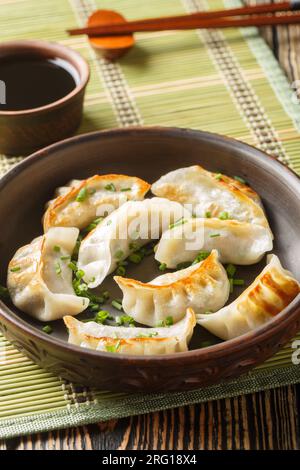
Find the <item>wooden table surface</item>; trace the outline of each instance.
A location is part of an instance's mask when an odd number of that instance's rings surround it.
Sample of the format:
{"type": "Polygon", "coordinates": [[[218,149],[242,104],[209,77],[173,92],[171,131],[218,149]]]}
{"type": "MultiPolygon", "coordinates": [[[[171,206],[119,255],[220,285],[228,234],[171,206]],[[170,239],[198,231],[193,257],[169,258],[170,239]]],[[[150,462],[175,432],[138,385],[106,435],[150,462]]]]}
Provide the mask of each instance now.
{"type": "MultiPolygon", "coordinates": [[[[104,449],[108,450],[115,449],[129,450],[134,449],[180,449],[300,449],[300,433],[298,415],[300,407],[300,386],[287,386],[279,389],[231,399],[222,400],[129,418],[75,428],[0,441],[0,449],[51,449],[104,449]]],[[[300,25],[289,27],[266,28],[261,32],[266,38],[285,71],[291,83],[297,83],[300,92],[300,62],[295,59],[300,56],[300,25]]],[[[256,1],[247,3],[260,3],[256,1]]]]}

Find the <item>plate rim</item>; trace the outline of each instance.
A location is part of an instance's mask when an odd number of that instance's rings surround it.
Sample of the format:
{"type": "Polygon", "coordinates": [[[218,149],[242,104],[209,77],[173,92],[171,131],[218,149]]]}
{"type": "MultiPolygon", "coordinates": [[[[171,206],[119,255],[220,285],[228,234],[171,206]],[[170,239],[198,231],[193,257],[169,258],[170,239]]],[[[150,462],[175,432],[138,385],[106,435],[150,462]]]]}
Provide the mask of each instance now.
{"type": "MultiPolygon", "coordinates": [[[[110,359],[114,361],[132,363],[136,366],[144,366],[148,363],[163,363],[161,362],[188,364],[205,361],[208,355],[210,360],[231,355],[233,351],[237,352],[243,350],[246,344],[248,348],[275,335],[277,330],[281,330],[296,319],[300,313],[300,293],[294,300],[283,310],[268,322],[254,330],[232,339],[221,342],[217,344],[184,352],[161,355],[133,355],[98,351],[80,347],[46,334],[17,316],[4,302],[0,299],[0,319],[2,318],[19,332],[30,336],[35,340],[47,345],[58,348],[63,352],[72,352],[78,356],[82,355],[96,359],[110,359]]],[[[42,158],[51,158],[51,154],[58,149],[62,150],[70,145],[87,141],[127,134],[146,133],[154,135],[160,133],[178,137],[199,137],[222,144],[226,143],[233,148],[251,151],[251,155],[259,162],[259,158],[263,158],[265,162],[285,170],[285,177],[291,180],[295,185],[299,185],[298,191],[300,195],[300,177],[289,167],[274,157],[253,146],[236,139],[221,134],[188,128],[160,126],[131,126],[124,128],[116,128],[101,130],[74,136],[52,144],[35,152],[17,164],[0,179],[0,191],[18,174],[42,158]]]]}

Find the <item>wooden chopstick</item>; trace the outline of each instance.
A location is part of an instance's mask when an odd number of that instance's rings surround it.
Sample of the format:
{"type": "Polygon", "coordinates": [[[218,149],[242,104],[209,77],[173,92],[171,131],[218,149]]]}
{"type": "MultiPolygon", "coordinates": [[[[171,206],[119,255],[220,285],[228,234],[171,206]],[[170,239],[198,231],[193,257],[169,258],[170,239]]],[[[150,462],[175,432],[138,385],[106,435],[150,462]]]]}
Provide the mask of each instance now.
{"type": "Polygon", "coordinates": [[[293,1],[271,4],[267,4],[217,11],[196,13],[188,15],[175,16],[158,18],[152,18],[132,21],[124,23],[117,23],[106,25],[78,28],[67,30],[70,35],[88,34],[90,36],[122,35],[127,33],[159,31],[164,30],[178,30],[202,28],[219,28],[237,26],[258,26],[280,24],[288,24],[299,23],[298,14],[277,15],[261,15],[267,13],[285,12],[300,9],[300,0],[293,1]],[[250,16],[243,18],[233,18],[236,16],[253,15],[254,14],[258,16],[250,16]]]}

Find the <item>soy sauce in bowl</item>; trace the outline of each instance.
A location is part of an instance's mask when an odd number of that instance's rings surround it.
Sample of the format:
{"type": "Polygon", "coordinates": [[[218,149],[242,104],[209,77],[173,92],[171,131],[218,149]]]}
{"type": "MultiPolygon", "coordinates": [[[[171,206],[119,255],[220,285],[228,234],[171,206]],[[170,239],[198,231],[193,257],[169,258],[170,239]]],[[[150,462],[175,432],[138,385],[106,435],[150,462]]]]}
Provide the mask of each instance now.
{"type": "Polygon", "coordinates": [[[80,81],[79,73],[71,63],[59,57],[48,59],[44,58],[20,57],[14,57],[0,62],[0,79],[5,83],[6,91],[6,98],[4,104],[0,102],[0,111],[18,111],[38,108],[55,102],[66,96],[73,91],[80,81]]]}

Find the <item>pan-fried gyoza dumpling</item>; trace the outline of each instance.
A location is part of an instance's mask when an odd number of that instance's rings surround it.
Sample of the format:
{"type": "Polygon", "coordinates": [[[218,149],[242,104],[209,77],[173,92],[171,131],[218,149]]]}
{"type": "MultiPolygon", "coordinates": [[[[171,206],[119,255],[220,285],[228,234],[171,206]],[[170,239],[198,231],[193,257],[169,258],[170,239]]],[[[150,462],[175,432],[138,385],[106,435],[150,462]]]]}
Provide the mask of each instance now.
{"type": "Polygon", "coordinates": [[[59,196],[63,196],[67,194],[71,189],[79,186],[83,181],[84,180],[80,180],[72,179],[74,180],[70,180],[65,186],[63,186],[56,188],[54,194],[53,199],[52,199],[46,203],[45,208],[46,210],[59,196]]]}
{"type": "Polygon", "coordinates": [[[192,309],[188,309],[184,318],[179,322],[169,327],[149,328],[141,328],[121,327],[102,325],[92,322],[83,323],[70,316],[63,317],[69,332],[69,343],[95,350],[109,352],[136,355],[153,355],[170,354],[178,352],[183,352],[188,350],[188,344],[192,336],[196,322],[195,315],[192,309]]]}
{"type": "Polygon", "coordinates": [[[271,233],[269,229],[261,225],[245,223],[232,220],[222,220],[215,218],[193,218],[164,232],[160,240],[156,249],[155,258],[161,263],[165,263],[168,268],[176,268],[178,264],[189,261],[193,261],[201,250],[210,252],[213,249],[218,249],[221,263],[230,263],[242,265],[249,265],[259,262],[265,252],[272,250],[273,246],[271,233]]]}
{"type": "Polygon", "coordinates": [[[169,225],[189,214],[181,204],[161,198],[153,198],[142,201],[129,201],[116,210],[92,231],[87,236],[82,242],[79,250],[78,261],[78,267],[85,272],[84,279],[90,288],[94,288],[101,284],[105,277],[116,269],[118,263],[128,257],[131,252],[151,241],[160,237],[162,232],[167,229],[169,225]]]}
{"type": "Polygon", "coordinates": [[[46,234],[35,239],[29,244],[17,250],[8,267],[7,285],[12,302],[21,310],[42,321],[49,321],[59,319],[66,315],[76,315],[88,307],[89,302],[87,298],[76,296],[72,286],[72,271],[68,265],[75,246],[79,231],[77,228],[56,227],[49,230],[46,234]]]}
{"type": "Polygon", "coordinates": [[[121,289],[123,293],[123,300],[122,305],[124,311],[138,322],[150,326],[154,326],[167,319],[167,317],[171,317],[174,323],[180,320],[186,309],[190,307],[194,309],[195,313],[203,313],[207,311],[216,311],[225,305],[229,295],[229,283],[226,272],[223,267],[218,261],[218,253],[214,249],[207,259],[188,268],[159,276],[149,283],[143,283],[139,281],[116,276],[114,278],[121,289]]]}
{"type": "Polygon", "coordinates": [[[44,229],[45,233],[50,227],[57,226],[62,226],[75,227],[82,229],[89,225],[95,219],[111,212],[129,200],[142,200],[150,188],[150,185],[141,179],[129,176],[112,174],[110,175],[96,175],[80,182],[76,180],[71,181],[69,190],[64,187],[60,188],[56,193],[60,194],[57,198],[50,202],[43,219],[44,229]]]}
{"type": "Polygon", "coordinates": [[[197,315],[197,322],[202,326],[215,335],[225,340],[234,338],[255,329],[271,319],[285,308],[296,297],[300,290],[298,281],[294,279],[291,273],[283,268],[277,256],[269,255],[269,262],[262,272],[255,280],[234,302],[215,313],[201,315],[197,315]]]}
{"type": "Polygon", "coordinates": [[[163,197],[179,202],[185,205],[189,205],[192,213],[198,217],[206,217],[208,213],[210,217],[218,217],[225,211],[229,218],[244,222],[253,223],[268,227],[268,223],[262,207],[259,205],[260,201],[258,196],[250,187],[224,175],[212,173],[196,165],[190,167],[182,168],[171,172],[163,176],[153,184],[151,190],[156,196],[163,197]]]}

